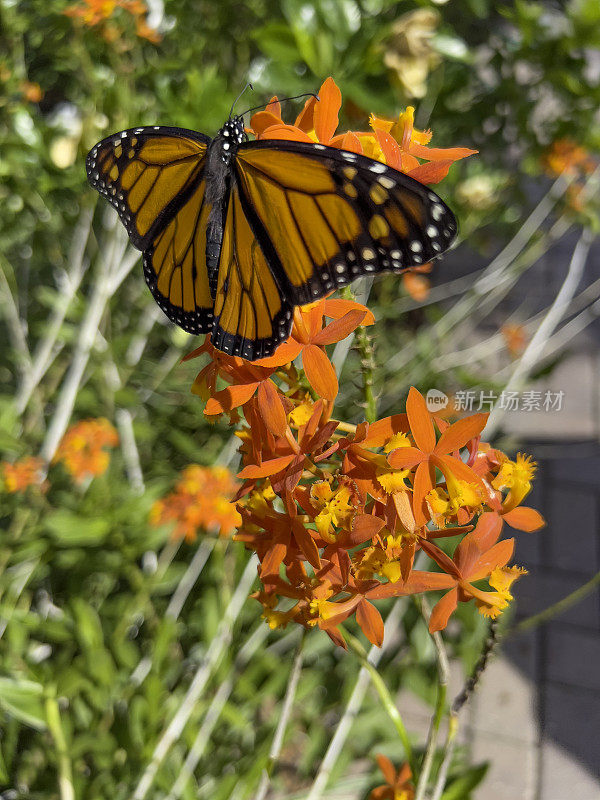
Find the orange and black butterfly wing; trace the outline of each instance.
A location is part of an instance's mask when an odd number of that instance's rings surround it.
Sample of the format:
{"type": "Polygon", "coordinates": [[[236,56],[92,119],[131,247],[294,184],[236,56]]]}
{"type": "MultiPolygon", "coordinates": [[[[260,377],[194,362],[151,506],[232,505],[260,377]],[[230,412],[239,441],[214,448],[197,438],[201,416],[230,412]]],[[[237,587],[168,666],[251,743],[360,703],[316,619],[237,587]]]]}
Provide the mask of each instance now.
{"type": "Polygon", "coordinates": [[[317,299],[339,286],[346,285],[358,277],[388,271],[400,272],[436,258],[451,245],[457,231],[456,219],[444,202],[427,187],[384,164],[354,153],[316,144],[279,140],[243,143],[236,155],[235,165],[241,207],[249,222],[283,297],[292,305],[302,305],[317,299]]]}
{"type": "Polygon", "coordinates": [[[203,170],[209,138],[197,132],[178,128],[157,126],[132,128],[105,138],[90,151],[86,160],[86,169],[89,183],[111,203],[118,213],[134,246],[142,251],[146,249],[198,186],[203,170]]]}
{"type": "Polygon", "coordinates": [[[86,163],[88,178],[92,186],[108,199],[117,211],[126,228],[132,244],[143,251],[144,275],[155,300],[168,317],[187,331],[197,334],[211,332],[213,316],[213,301],[209,287],[205,257],[206,243],[205,238],[208,209],[205,199],[205,161],[209,138],[197,132],[172,127],[147,127],[130,129],[106,138],[89,152],[86,163]]]}
{"type": "Polygon", "coordinates": [[[249,360],[254,360],[270,355],[279,344],[289,337],[292,323],[293,304],[287,299],[282,289],[282,270],[271,242],[265,237],[260,242],[256,237],[252,223],[252,208],[245,208],[239,188],[234,182],[229,196],[219,260],[214,308],[214,325],[211,342],[219,349],[229,354],[238,355],[249,360]]]}
{"type": "Polygon", "coordinates": [[[171,320],[190,333],[195,334],[210,333],[213,329],[213,312],[214,300],[210,289],[206,258],[206,231],[210,207],[206,200],[206,181],[203,175],[198,185],[164,227],[158,232],[144,252],[143,261],[145,279],[158,305],[171,320]]]}

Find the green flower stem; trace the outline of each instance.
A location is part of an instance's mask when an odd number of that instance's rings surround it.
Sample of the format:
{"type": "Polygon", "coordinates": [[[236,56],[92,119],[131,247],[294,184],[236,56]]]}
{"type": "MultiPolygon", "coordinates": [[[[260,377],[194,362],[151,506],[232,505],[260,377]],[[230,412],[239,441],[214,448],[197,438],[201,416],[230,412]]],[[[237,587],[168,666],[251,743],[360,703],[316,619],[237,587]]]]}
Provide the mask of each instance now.
{"type": "Polygon", "coordinates": [[[55,696],[51,695],[46,698],[45,704],[47,725],[55,744],[58,760],[58,769],[60,796],[62,800],[75,800],[75,794],[73,785],[72,770],[68,749],[61,722],[59,706],[55,696]]]}
{"type": "Polygon", "coordinates": [[[470,675],[467,679],[461,691],[454,699],[451,708],[446,739],[443,750],[443,758],[439,769],[436,784],[429,800],[440,800],[445,789],[448,772],[450,768],[456,743],[456,738],[459,727],[459,714],[474,692],[487,665],[497,641],[497,620],[490,620],[488,635],[483,643],[480,655],[470,675]]]}
{"type": "Polygon", "coordinates": [[[504,636],[509,636],[521,634],[533,629],[555,617],[562,613],[574,605],[582,601],[596,586],[600,585],[600,570],[592,578],[571,593],[537,614],[531,616],[526,618],[517,624],[511,627],[505,632],[504,636]]]}
{"type": "Polygon", "coordinates": [[[362,666],[368,671],[371,681],[379,696],[385,710],[392,721],[401,740],[407,760],[414,775],[417,767],[409,737],[400,713],[383,679],[375,666],[369,661],[366,651],[358,639],[344,630],[344,636],[349,646],[357,656],[362,666]]]}
{"type": "Polygon", "coordinates": [[[281,713],[271,746],[267,763],[262,773],[261,779],[255,800],[264,800],[271,784],[271,777],[276,766],[282,749],[285,732],[290,719],[298,683],[302,669],[303,657],[303,650],[306,633],[305,629],[300,639],[283,703],[281,713]]]}
{"type": "MultiPolygon", "coordinates": [[[[431,636],[436,650],[438,669],[438,680],[436,704],[433,716],[430,723],[425,753],[422,761],[416,789],[415,800],[424,800],[430,776],[436,749],[440,727],[446,708],[447,687],[449,679],[449,662],[443,639],[439,631],[435,631],[431,636]]],[[[422,615],[426,625],[429,625],[430,610],[429,605],[424,598],[415,597],[414,600],[422,615]]]]}
{"type": "MultiPolygon", "coordinates": [[[[373,390],[374,380],[375,363],[373,355],[374,351],[371,339],[364,326],[360,326],[353,335],[356,343],[355,348],[359,354],[362,379],[365,410],[365,420],[370,424],[375,422],[377,418],[377,401],[373,390]]],[[[342,297],[356,302],[357,298],[350,287],[345,287],[341,292],[342,297]]],[[[363,292],[365,296],[360,298],[358,302],[366,303],[372,282],[366,284],[363,292]]],[[[345,341],[352,341],[352,336],[345,341]]],[[[342,372],[340,366],[338,372],[342,372]]]]}
{"type": "Polygon", "coordinates": [[[374,377],[375,363],[373,355],[374,351],[371,338],[367,332],[365,327],[361,326],[356,330],[356,348],[360,356],[361,370],[363,385],[363,391],[365,407],[365,418],[367,422],[371,424],[375,422],[377,418],[377,403],[373,388],[374,384],[374,377]]]}

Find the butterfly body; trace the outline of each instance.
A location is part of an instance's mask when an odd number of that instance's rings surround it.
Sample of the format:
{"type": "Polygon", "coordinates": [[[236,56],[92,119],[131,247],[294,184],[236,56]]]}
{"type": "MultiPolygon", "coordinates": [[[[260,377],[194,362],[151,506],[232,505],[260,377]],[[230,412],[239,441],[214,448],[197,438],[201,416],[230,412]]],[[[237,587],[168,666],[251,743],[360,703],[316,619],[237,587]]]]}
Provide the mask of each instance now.
{"type": "Polygon", "coordinates": [[[290,334],[294,306],[306,304],[359,277],[387,271],[400,272],[438,257],[451,243],[457,230],[454,216],[437,195],[424,186],[379,162],[355,153],[311,143],[282,140],[247,141],[241,117],[231,117],[213,139],[194,131],[163,127],[129,129],[105,139],[90,151],[86,163],[89,182],[116,208],[133,244],[144,253],[144,275],[154,297],[168,317],[190,333],[210,333],[214,345],[225,352],[252,360],[267,356],[290,334]]]}
{"type": "Polygon", "coordinates": [[[221,249],[225,220],[226,200],[231,188],[232,173],[231,163],[240,144],[247,140],[241,117],[234,117],[227,121],[208,146],[206,157],[206,203],[210,205],[210,209],[207,226],[206,264],[207,268],[211,295],[215,297],[218,269],[218,262],[221,249]]]}

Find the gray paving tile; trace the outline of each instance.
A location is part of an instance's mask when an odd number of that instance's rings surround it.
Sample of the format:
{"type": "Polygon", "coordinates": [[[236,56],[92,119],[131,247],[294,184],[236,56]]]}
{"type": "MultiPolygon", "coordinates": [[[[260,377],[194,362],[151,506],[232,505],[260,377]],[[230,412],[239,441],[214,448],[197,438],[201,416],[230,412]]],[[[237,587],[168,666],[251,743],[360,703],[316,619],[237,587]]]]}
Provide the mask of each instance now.
{"type": "Polygon", "coordinates": [[[472,754],[474,762],[489,761],[490,765],[484,781],[476,793],[477,800],[534,800],[536,784],[536,751],[535,746],[520,742],[510,742],[499,740],[496,735],[480,733],[473,738],[472,754]]]}
{"type": "MultiPolygon", "coordinates": [[[[581,586],[586,580],[585,574],[580,577],[555,573],[548,573],[541,570],[532,570],[529,575],[525,576],[515,585],[517,619],[536,614],[560,600],[581,586]]],[[[571,607],[555,618],[556,622],[564,625],[571,624],[598,631],[600,627],[600,615],[599,592],[597,591],[588,595],[576,605],[571,607]]]]}
{"type": "MultiPolygon", "coordinates": [[[[546,651],[548,655],[547,674],[547,679],[572,686],[599,692],[600,698],[600,637],[594,633],[582,631],[577,631],[550,626],[547,635],[546,651]]],[[[598,722],[600,725],[600,699],[598,705],[598,722]]]]}
{"type": "Polygon", "coordinates": [[[599,543],[597,534],[598,504],[597,496],[590,491],[569,487],[563,488],[557,487],[550,495],[548,508],[544,510],[549,520],[548,535],[544,536],[546,564],[576,571],[588,572],[591,576],[600,568],[599,543]]]}
{"type": "Polygon", "coordinates": [[[538,730],[534,700],[535,692],[531,680],[505,658],[495,658],[488,665],[480,680],[478,689],[473,699],[475,710],[473,725],[476,732],[475,737],[481,732],[528,745],[534,745],[538,738],[538,730]]]}
{"type": "Polygon", "coordinates": [[[575,758],[568,752],[551,741],[545,741],[542,747],[541,758],[540,800],[566,800],[571,797],[575,800],[597,800],[600,796],[600,782],[575,758]]]}
{"type": "Polygon", "coordinates": [[[582,762],[591,774],[600,778],[600,738],[598,728],[600,717],[600,694],[588,690],[548,683],[544,688],[545,716],[544,741],[553,742],[567,751],[582,762]]]}

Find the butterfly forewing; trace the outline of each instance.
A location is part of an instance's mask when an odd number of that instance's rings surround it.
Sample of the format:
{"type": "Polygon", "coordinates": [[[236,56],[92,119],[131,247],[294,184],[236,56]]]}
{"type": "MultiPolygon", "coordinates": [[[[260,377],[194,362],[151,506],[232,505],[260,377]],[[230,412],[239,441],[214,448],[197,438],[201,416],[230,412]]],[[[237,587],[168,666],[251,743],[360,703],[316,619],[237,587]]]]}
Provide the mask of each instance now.
{"type": "Polygon", "coordinates": [[[118,213],[134,246],[141,250],[146,249],[158,233],[174,215],[198,183],[210,139],[202,134],[183,129],[157,126],[158,127],[132,128],[110,136],[103,140],[89,152],[86,162],[87,177],[92,187],[109,200],[118,213]]]}
{"type": "Polygon", "coordinates": [[[458,229],[453,214],[438,196],[420,183],[379,162],[349,152],[301,142],[270,140],[244,144],[237,153],[236,168],[244,209],[251,221],[256,237],[269,258],[269,262],[282,290],[294,305],[307,303],[360,276],[387,271],[400,271],[426,262],[448,249],[458,229]]]}

